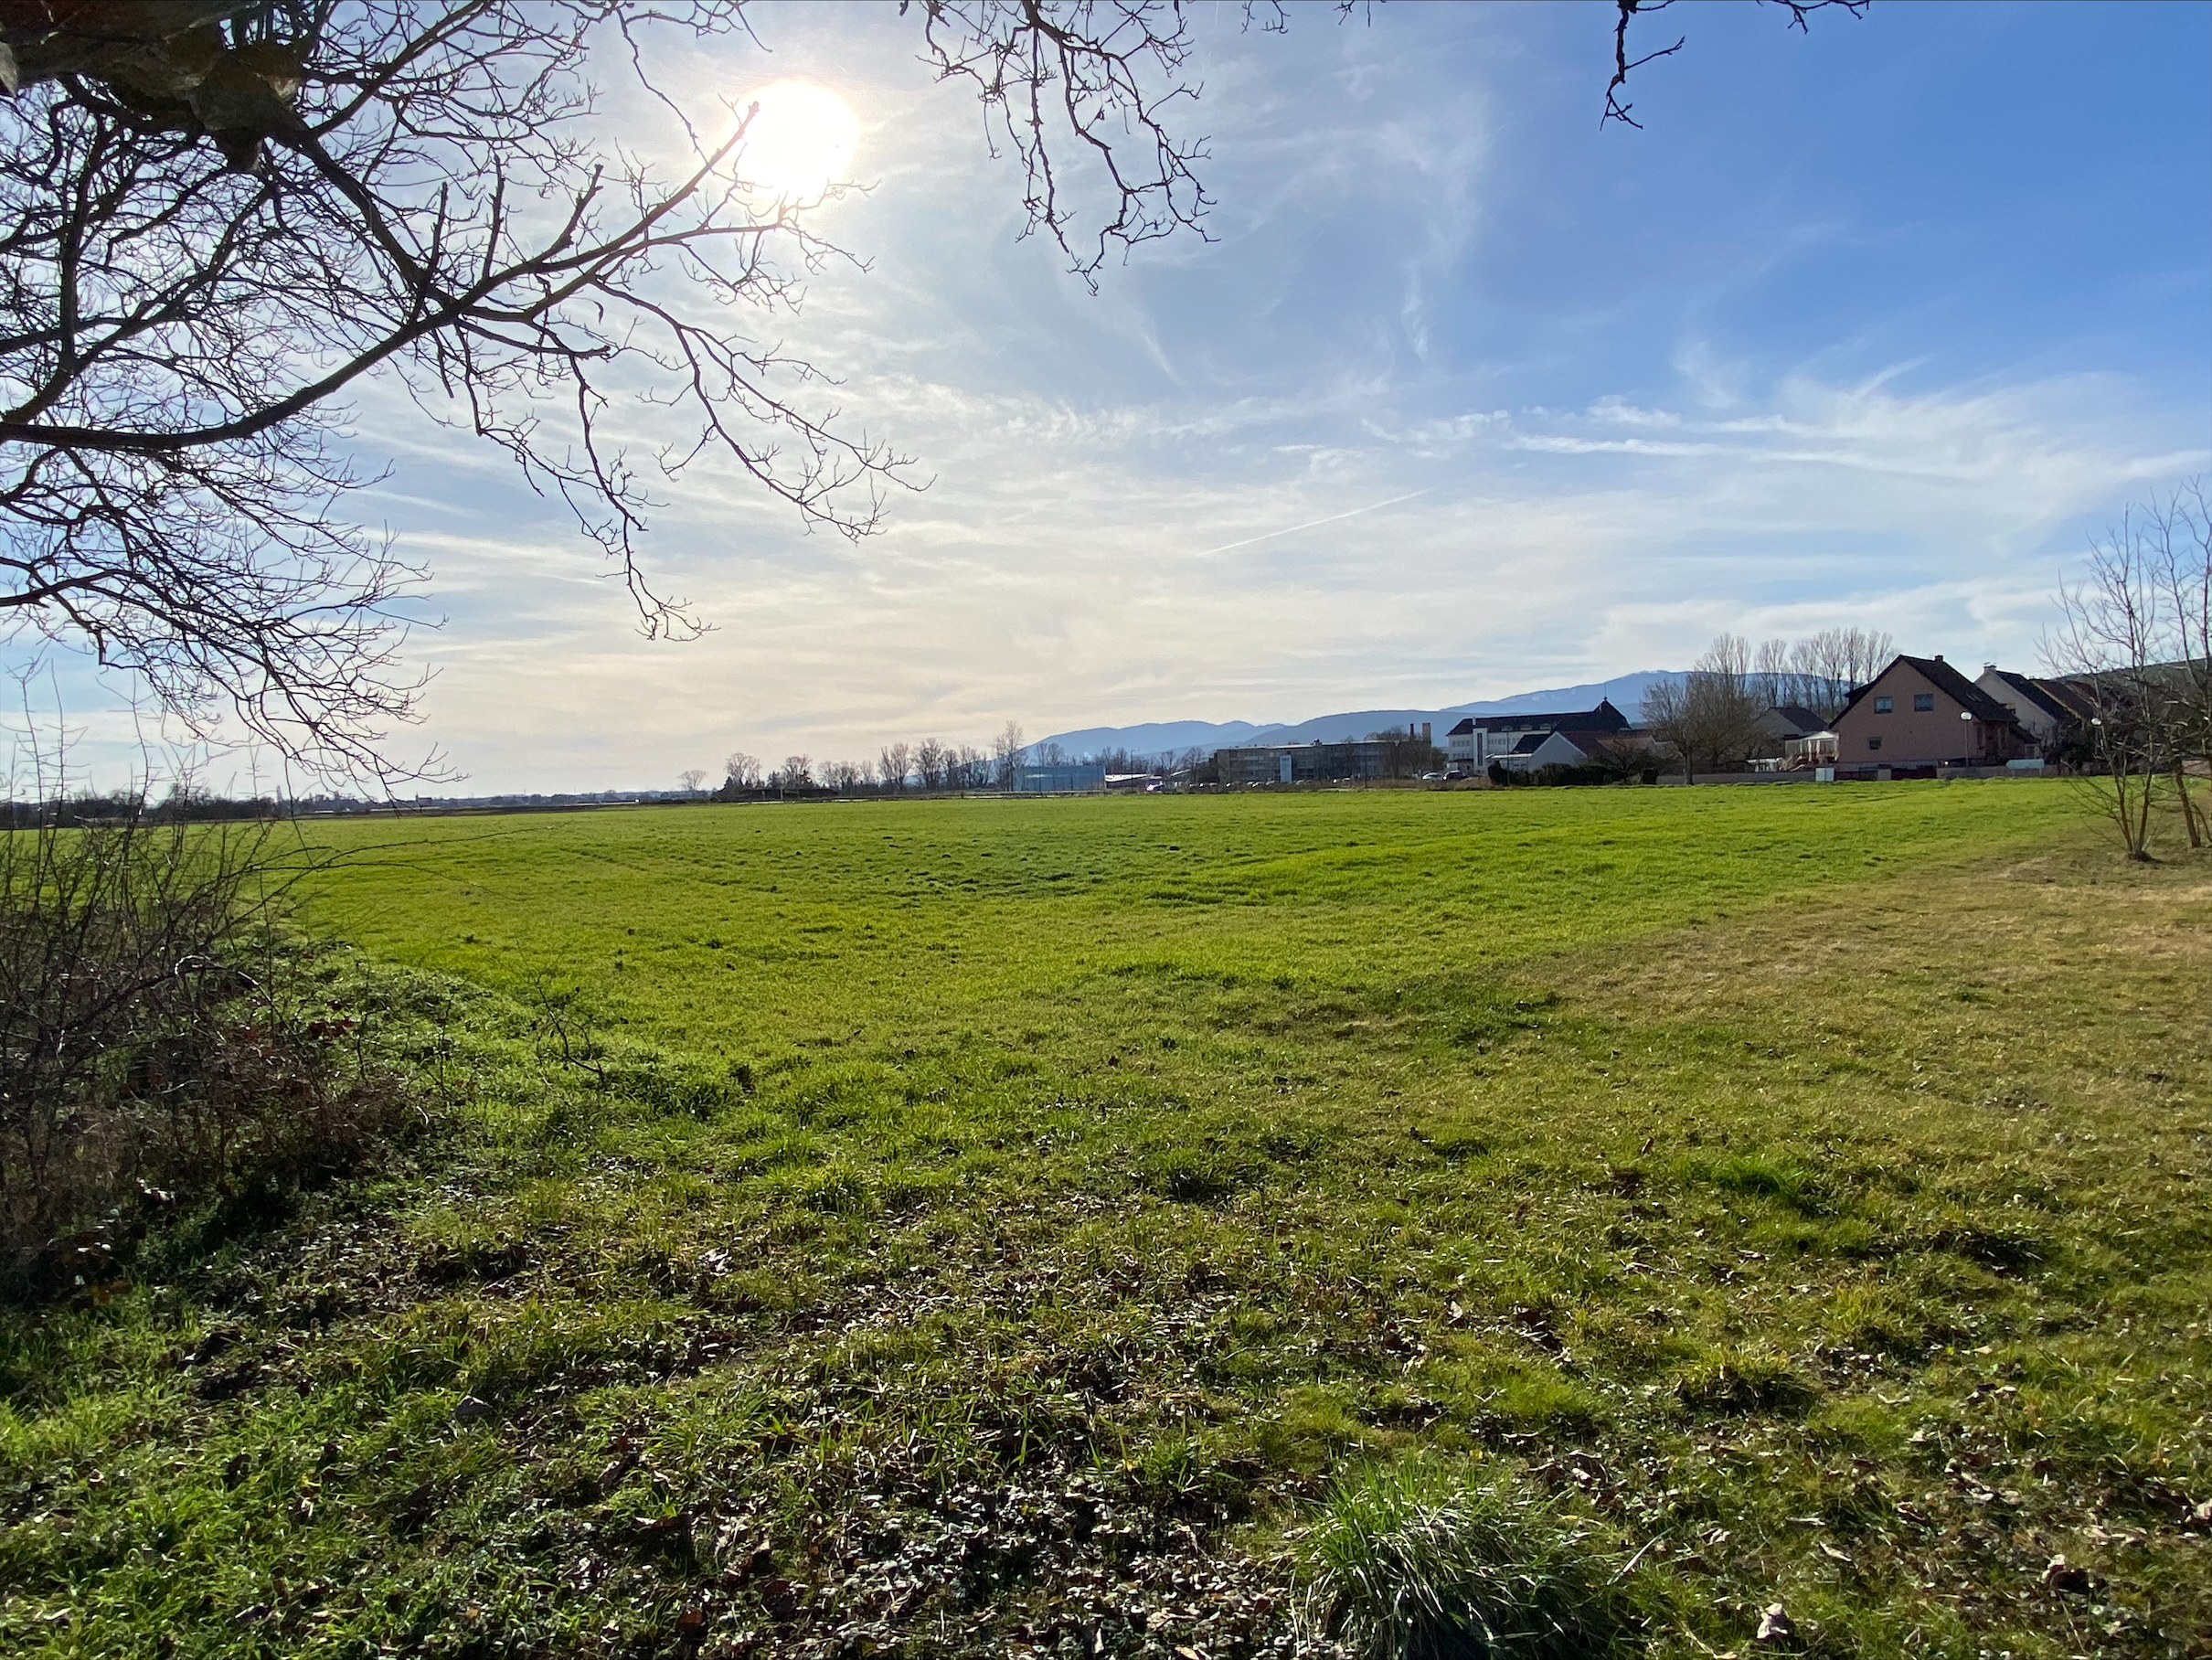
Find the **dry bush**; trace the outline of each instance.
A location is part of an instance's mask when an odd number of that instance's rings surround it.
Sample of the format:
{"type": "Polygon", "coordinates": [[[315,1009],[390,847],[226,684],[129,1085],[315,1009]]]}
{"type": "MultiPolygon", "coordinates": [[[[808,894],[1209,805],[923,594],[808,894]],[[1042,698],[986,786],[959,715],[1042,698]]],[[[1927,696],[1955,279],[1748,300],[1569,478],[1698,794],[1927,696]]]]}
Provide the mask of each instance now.
{"type": "Polygon", "coordinates": [[[367,1061],[356,1027],[318,992],[311,951],[277,929],[283,893],[314,860],[276,825],[201,825],[135,814],[72,827],[46,824],[0,833],[0,1287],[34,1297],[101,1292],[153,1210],[269,1193],[356,1166],[399,1125],[405,1105],[396,1082],[367,1061]]]}

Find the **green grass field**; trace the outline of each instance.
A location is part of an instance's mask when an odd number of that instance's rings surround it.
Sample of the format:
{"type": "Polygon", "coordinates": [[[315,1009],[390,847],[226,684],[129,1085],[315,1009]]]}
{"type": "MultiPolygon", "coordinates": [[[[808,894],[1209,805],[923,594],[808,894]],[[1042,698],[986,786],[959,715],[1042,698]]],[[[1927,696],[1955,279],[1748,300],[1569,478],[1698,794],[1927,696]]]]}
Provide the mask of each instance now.
{"type": "Polygon", "coordinates": [[[332,989],[416,1078],[437,1131],[411,1166],[239,1231],[158,1240],[133,1293],[102,1309],[0,1317],[0,1651],[30,1655],[1238,1655],[1292,1652],[1298,1595],[1356,1525],[1406,1495],[1471,1495],[1581,1590],[1567,1633],[1500,1652],[2161,1656],[2212,1654],[2212,857],[2126,868],[2058,784],[1951,784],[858,803],[344,824],[351,858],[311,896],[307,921],[359,948],[332,962],[332,989]],[[1792,1634],[1754,1646],[1762,1610],[1781,1601],[1792,1634]]]}

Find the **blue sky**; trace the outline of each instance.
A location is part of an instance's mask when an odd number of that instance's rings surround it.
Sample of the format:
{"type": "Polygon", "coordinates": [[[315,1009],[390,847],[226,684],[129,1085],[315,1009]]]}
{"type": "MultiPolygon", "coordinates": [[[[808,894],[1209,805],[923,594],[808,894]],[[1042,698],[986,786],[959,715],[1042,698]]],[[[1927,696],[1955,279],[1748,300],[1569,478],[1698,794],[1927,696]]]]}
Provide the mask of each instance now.
{"type": "MultiPolygon", "coordinates": [[[[870,264],[822,274],[778,337],[837,372],[845,419],[917,455],[931,488],[893,499],[884,533],[855,547],[816,533],[734,480],[700,474],[672,491],[651,543],[655,571],[717,626],[697,643],[650,644],[559,515],[381,392],[359,406],[358,443],[399,465],[365,510],[434,569],[445,626],[412,647],[436,676],[424,730],[482,790],[661,785],[729,751],[868,756],[882,741],[1176,718],[1292,720],[1341,708],[1438,705],[1688,662],[1720,628],[1760,637],[1849,623],[1890,630],[1907,650],[2031,665],[2059,569],[2124,502],[2212,465],[2212,5],[1884,4],[1794,33],[1777,8],[1685,5],[1643,25],[1647,48],[1686,33],[1685,50],[1640,71],[1632,90],[1643,131],[1598,127],[1611,42],[1608,6],[1388,5],[1347,26],[1314,6],[1282,37],[1241,33],[1234,5],[1196,8],[1214,239],[1158,245],[1105,271],[1094,296],[1020,227],[1018,177],[986,154],[973,101],[931,81],[894,7],[764,7],[760,42],[683,64],[700,95],[795,77],[835,89],[862,122],[852,171],[872,188],[823,209],[820,227],[870,264]]],[[[116,700],[69,680],[72,711],[101,755],[119,731],[116,700]]]]}

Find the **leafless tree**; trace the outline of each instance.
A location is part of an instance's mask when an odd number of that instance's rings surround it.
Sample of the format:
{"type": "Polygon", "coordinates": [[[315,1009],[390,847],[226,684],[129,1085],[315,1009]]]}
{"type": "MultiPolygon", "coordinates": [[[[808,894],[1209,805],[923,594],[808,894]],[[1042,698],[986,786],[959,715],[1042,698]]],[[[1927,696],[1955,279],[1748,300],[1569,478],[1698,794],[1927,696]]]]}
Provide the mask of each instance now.
{"type": "Polygon", "coordinates": [[[1220,778],[1215,752],[1202,747],[1193,747],[1170,759],[1170,771],[1186,786],[1218,783],[1220,778]]]}
{"type": "Polygon", "coordinates": [[[2212,835],[2207,812],[2193,796],[2189,771],[2212,771],[2212,499],[2202,477],[2188,480],[2162,500],[2154,498],[2143,508],[2142,528],[2150,578],[2159,590],[2167,625],[2157,689],[2172,765],[2172,779],[2190,846],[2203,846],[2212,835]]]}
{"type": "Polygon", "coordinates": [[[761,778],[761,762],[750,753],[738,750],[728,756],[725,762],[725,772],[728,786],[740,790],[750,790],[759,788],[761,778]]]}
{"type": "Polygon", "coordinates": [[[1839,715],[1851,692],[1874,679],[1897,654],[1894,640],[1888,633],[1852,628],[1824,631],[1801,643],[1794,652],[1806,682],[1805,692],[1820,700],[1810,705],[1831,721],[1839,715]]]}
{"type": "Polygon", "coordinates": [[[1016,768],[1023,759],[1026,747],[1023,730],[1018,722],[1009,718],[994,741],[993,757],[994,781],[1000,788],[1012,788],[1016,768]]]}
{"type": "Polygon", "coordinates": [[[2153,807],[2174,758],[2157,671],[2169,622],[2152,539],[2137,509],[2130,507],[2117,526],[2091,540],[2085,575],[2077,585],[2059,587],[2060,622],[2045,642],[2044,655],[2051,671],[2064,678],[2088,718],[2083,738],[2093,762],[2079,781],[2111,823],[2130,859],[2149,859],[2153,807]]]}
{"type": "Polygon", "coordinates": [[[2093,764],[2079,780],[2112,824],[2130,858],[2149,858],[2155,799],[2171,789],[2189,846],[2201,848],[2207,839],[2205,811],[2193,792],[2190,771],[2212,760],[2212,509],[2203,480],[2191,480],[2169,494],[2127,508],[2117,526],[2092,540],[2082,580],[2059,590],[2060,625],[2045,642],[2046,664],[2065,679],[2069,698],[2088,713],[2082,737],[2093,764]]]}
{"type": "Polygon", "coordinates": [[[708,775],[705,769],[693,768],[686,770],[678,775],[681,786],[686,794],[697,794],[708,775]]]}
{"type": "Polygon", "coordinates": [[[1641,723],[1649,730],[1655,744],[1674,756],[1681,764],[1685,784],[1693,783],[1699,750],[1696,721],[1686,679],[1655,681],[1646,690],[1640,709],[1641,723]]]}
{"type": "Polygon", "coordinates": [[[779,791],[787,792],[812,788],[814,783],[811,758],[803,754],[788,755],[773,776],[772,782],[779,791]]]}
{"type": "MultiPolygon", "coordinates": [[[[333,445],[344,399],[372,375],[396,378],[425,414],[499,445],[534,486],[560,496],[632,588],[649,633],[690,632],[688,612],[650,587],[635,557],[654,471],[671,475],[711,454],[790,502],[806,520],[858,537],[874,526],[899,458],[794,401],[810,371],[746,337],[732,320],[789,305],[798,273],[834,255],[789,203],[761,204],[741,177],[749,112],[683,110],[692,152],[665,176],[595,129],[587,55],[652,84],[640,33],[676,11],[606,0],[118,0],[99,8],[14,7],[3,18],[18,86],[0,112],[0,514],[5,609],[18,627],[90,643],[105,661],[140,675],[165,708],[202,719],[227,703],[253,732],[322,769],[384,774],[389,725],[412,714],[417,686],[398,665],[411,571],[340,511],[356,475],[333,445]],[[611,411],[658,403],[670,420],[643,464],[611,411]]],[[[741,28],[738,0],[701,0],[681,11],[691,35],[741,28]]]]}
{"type": "Polygon", "coordinates": [[[1688,675],[1692,706],[1697,712],[1706,763],[1716,771],[1739,769],[1749,756],[1758,753],[1765,735],[1759,719],[1767,707],[1753,686],[1751,648],[1744,637],[1725,633],[1718,636],[1688,675]]]}
{"type": "Polygon", "coordinates": [[[1402,729],[1392,729],[1369,732],[1367,740],[1385,745],[1385,776],[1392,778],[1409,778],[1435,769],[1440,758],[1432,744],[1409,726],[1402,729]]]}
{"type": "Polygon", "coordinates": [[[1749,643],[1741,637],[1723,633],[1681,681],[1661,681],[1651,686],[1642,705],[1641,717],[1655,740],[1681,762],[1686,782],[1693,782],[1696,770],[1732,771],[1759,750],[1764,735],[1759,718],[1768,706],[1761,697],[1749,643]]]}
{"type": "Polygon", "coordinates": [[[947,783],[947,769],[952,757],[943,744],[933,737],[920,741],[914,749],[914,761],[921,786],[928,790],[943,789],[947,783]]]}
{"type": "Polygon", "coordinates": [[[1753,692],[1767,708],[1780,708],[1802,701],[1798,696],[1798,678],[1792,663],[1792,649],[1788,642],[1776,638],[1762,642],[1755,652],[1750,673],[1750,682],[1753,692]]]}
{"type": "Polygon", "coordinates": [[[895,793],[903,789],[911,767],[911,751],[909,745],[902,740],[883,746],[879,758],[879,775],[883,788],[895,793]]]}

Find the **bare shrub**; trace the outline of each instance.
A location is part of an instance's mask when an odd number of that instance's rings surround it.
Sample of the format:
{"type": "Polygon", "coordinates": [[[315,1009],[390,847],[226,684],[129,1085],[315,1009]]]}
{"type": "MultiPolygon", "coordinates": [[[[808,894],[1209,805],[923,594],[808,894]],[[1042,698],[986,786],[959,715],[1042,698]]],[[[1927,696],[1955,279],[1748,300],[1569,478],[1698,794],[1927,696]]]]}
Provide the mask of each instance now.
{"type": "Polygon", "coordinates": [[[399,1125],[406,1105],[396,1082],[367,1062],[354,1022],[328,1006],[313,975],[313,950],[278,931],[280,903],[290,884],[314,862],[276,825],[198,825],[133,812],[114,820],[0,831],[0,1285],[36,1296],[100,1289],[152,1207],[259,1195],[356,1167],[399,1125]]]}

